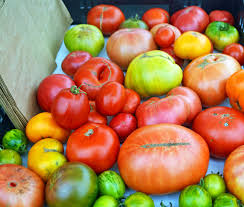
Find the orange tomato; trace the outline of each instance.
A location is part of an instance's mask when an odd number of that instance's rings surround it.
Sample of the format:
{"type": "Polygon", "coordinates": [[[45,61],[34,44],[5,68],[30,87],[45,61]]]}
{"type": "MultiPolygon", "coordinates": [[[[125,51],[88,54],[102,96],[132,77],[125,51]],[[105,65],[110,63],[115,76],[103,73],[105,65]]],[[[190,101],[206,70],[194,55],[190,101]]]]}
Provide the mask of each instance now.
{"type": "Polygon", "coordinates": [[[30,119],[26,127],[26,135],[29,140],[34,143],[44,138],[51,138],[56,139],[62,142],[65,142],[68,137],[70,133],[71,132],[62,128],[56,123],[52,117],[51,113],[47,112],[42,112],[44,113],[40,113],[30,119]]]}

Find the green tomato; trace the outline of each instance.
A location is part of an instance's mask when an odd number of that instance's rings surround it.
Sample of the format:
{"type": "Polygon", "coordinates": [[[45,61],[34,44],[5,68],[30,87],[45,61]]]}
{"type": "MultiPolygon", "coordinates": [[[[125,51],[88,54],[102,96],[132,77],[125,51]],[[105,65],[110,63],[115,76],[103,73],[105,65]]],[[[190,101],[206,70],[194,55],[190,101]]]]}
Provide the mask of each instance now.
{"type": "Polygon", "coordinates": [[[183,74],[182,70],[179,65],[175,63],[175,62],[171,56],[165,52],[158,50],[154,50],[142,54],[133,59],[128,68],[125,78],[125,84],[126,88],[134,89],[137,93],[143,97],[160,96],[166,93],[172,89],[180,85],[182,80],[183,74]]]}
{"type": "Polygon", "coordinates": [[[110,171],[105,171],[98,176],[98,186],[100,195],[109,195],[115,198],[115,199],[119,199],[122,198],[125,192],[125,186],[124,182],[120,176],[116,172],[112,171],[108,170],[110,171]]]}
{"type": "Polygon", "coordinates": [[[11,149],[16,151],[20,153],[25,153],[27,150],[27,139],[23,131],[22,131],[18,129],[13,129],[9,131],[4,135],[2,142],[4,148],[7,149],[11,149]]]}
{"type": "Polygon", "coordinates": [[[20,155],[15,151],[11,149],[3,149],[5,150],[0,150],[0,165],[5,164],[13,164],[22,165],[22,159],[20,155]]]}
{"type": "Polygon", "coordinates": [[[98,198],[93,206],[94,207],[118,207],[119,205],[118,199],[117,201],[114,197],[106,195],[105,195],[103,196],[102,196],[98,198]]]}
{"type": "Polygon", "coordinates": [[[145,194],[140,192],[135,192],[137,193],[132,194],[126,198],[125,202],[124,203],[125,207],[155,207],[154,203],[151,197],[145,194]]]}
{"type": "Polygon", "coordinates": [[[228,193],[224,193],[220,195],[215,199],[213,207],[238,207],[240,206],[236,197],[228,193]]]}
{"type": "Polygon", "coordinates": [[[104,46],[104,38],[102,32],[96,27],[92,25],[85,24],[81,24],[73,27],[67,31],[64,37],[64,43],[67,49],[71,52],[80,50],[83,51],[89,52],[92,56],[96,56],[100,53],[104,46]]]}
{"type": "Polygon", "coordinates": [[[233,43],[237,43],[239,40],[239,34],[237,29],[233,26],[229,24],[224,22],[220,22],[216,21],[209,24],[205,32],[205,33],[212,42],[214,47],[215,48],[220,51],[223,51],[226,46],[231,44],[233,43]]]}
{"type": "Polygon", "coordinates": [[[226,192],[226,186],[224,180],[220,175],[216,174],[210,174],[204,177],[202,187],[203,187],[208,191],[212,198],[213,199],[214,199],[220,195],[222,193],[226,192]]]}
{"type": "Polygon", "coordinates": [[[139,19],[138,15],[137,14],[134,18],[130,18],[126,20],[120,25],[120,29],[125,28],[141,28],[147,30],[148,30],[148,28],[147,24],[143,21],[139,19]]]}
{"type": "Polygon", "coordinates": [[[192,185],[187,187],[181,192],[179,200],[179,207],[212,207],[212,200],[210,194],[202,187],[198,185],[192,185]]]}

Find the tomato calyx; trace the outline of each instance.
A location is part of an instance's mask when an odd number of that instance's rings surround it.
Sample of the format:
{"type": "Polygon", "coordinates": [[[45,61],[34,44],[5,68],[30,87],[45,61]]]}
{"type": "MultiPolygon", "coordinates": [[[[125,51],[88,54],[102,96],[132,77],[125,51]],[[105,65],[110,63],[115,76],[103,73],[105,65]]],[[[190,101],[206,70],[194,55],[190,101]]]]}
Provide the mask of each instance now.
{"type": "Polygon", "coordinates": [[[204,69],[207,65],[211,64],[220,63],[218,62],[222,62],[227,59],[225,58],[227,57],[221,56],[222,57],[214,55],[213,55],[210,55],[206,56],[204,60],[199,64],[196,66],[202,69],[204,69]]]}
{"type": "Polygon", "coordinates": [[[168,57],[166,57],[162,55],[149,55],[145,53],[138,59],[149,58],[158,57],[162,57],[166,59],[171,61],[173,63],[175,62],[173,61],[168,57]]]}
{"type": "Polygon", "coordinates": [[[149,144],[141,145],[142,148],[147,148],[145,149],[149,148],[162,147],[168,147],[177,146],[181,146],[192,145],[188,142],[180,142],[182,143],[178,142],[180,143],[165,143],[153,144],[149,144]]]}
{"type": "Polygon", "coordinates": [[[80,88],[83,84],[82,83],[79,87],[75,86],[75,85],[70,88],[70,92],[75,95],[83,93],[87,95],[88,94],[80,89],[80,88]]]}
{"type": "Polygon", "coordinates": [[[91,136],[94,132],[94,130],[93,129],[89,129],[86,133],[83,134],[86,136],[91,136]]]}
{"type": "Polygon", "coordinates": [[[57,150],[53,149],[49,149],[44,147],[44,149],[43,147],[44,152],[59,152],[57,150]]]}
{"type": "MultiPolygon", "coordinates": [[[[163,202],[162,200],[160,203],[160,206],[163,207],[167,207],[163,202]]],[[[173,205],[170,201],[169,203],[169,207],[173,207],[173,205]]]]}

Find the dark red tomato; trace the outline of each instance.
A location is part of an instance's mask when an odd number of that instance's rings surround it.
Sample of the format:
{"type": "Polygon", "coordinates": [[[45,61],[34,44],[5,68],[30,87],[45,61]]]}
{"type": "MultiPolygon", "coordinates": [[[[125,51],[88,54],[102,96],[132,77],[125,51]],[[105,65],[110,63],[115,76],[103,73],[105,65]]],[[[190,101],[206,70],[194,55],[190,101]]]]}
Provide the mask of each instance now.
{"type": "Polygon", "coordinates": [[[124,113],[129,113],[134,114],[141,101],[141,99],[138,93],[131,89],[126,88],[125,91],[126,100],[122,110],[120,111],[124,113]]]}
{"type": "Polygon", "coordinates": [[[203,111],[198,114],[193,123],[193,130],[204,138],[208,144],[212,156],[219,158],[225,158],[234,150],[241,145],[244,145],[244,115],[240,112],[234,109],[227,107],[213,107],[203,111]]]}
{"type": "Polygon", "coordinates": [[[170,45],[174,43],[175,38],[175,34],[174,34],[173,30],[168,27],[162,27],[158,29],[154,37],[155,42],[156,42],[159,47],[166,48],[170,46],[170,45]]]}
{"type": "Polygon", "coordinates": [[[215,21],[219,21],[228,23],[232,25],[234,25],[234,18],[230,12],[223,10],[216,10],[212,11],[209,15],[210,23],[215,21]]]}
{"type": "Polygon", "coordinates": [[[180,58],[177,56],[176,55],[174,52],[174,48],[171,44],[171,46],[166,48],[161,48],[161,50],[169,54],[170,55],[171,55],[177,65],[178,64],[181,68],[183,66],[184,60],[180,58]]]}
{"type": "Polygon", "coordinates": [[[120,24],[125,21],[125,17],[123,13],[118,7],[112,5],[108,5],[102,4],[94,7],[88,12],[87,19],[87,23],[93,25],[97,27],[106,35],[110,35],[119,29],[120,24]]]}
{"type": "Polygon", "coordinates": [[[69,161],[76,161],[84,163],[91,167],[96,173],[100,173],[111,168],[114,164],[116,162],[119,151],[120,146],[119,139],[117,135],[114,130],[109,127],[108,126],[94,123],[88,123],[73,132],[70,136],[67,142],[66,154],[69,161]]]}
{"type": "Polygon", "coordinates": [[[125,89],[123,85],[117,82],[112,81],[107,83],[100,89],[95,101],[97,111],[102,114],[107,116],[111,116],[115,115],[120,112],[122,110],[126,100],[125,91],[125,89]]]}
{"type": "Polygon", "coordinates": [[[87,52],[83,51],[76,51],[72,52],[66,56],[61,65],[63,72],[71,76],[72,76],[77,72],[78,68],[90,59],[92,58],[91,54],[87,52]]]}
{"type": "Polygon", "coordinates": [[[101,124],[105,124],[106,126],[107,122],[107,117],[98,113],[96,110],[95,101],[89,101],[90,108],[90,112],[88,116],[88,122],[96,123],[101,124]]]}
{"type": "Polygon", "coordinates": [[[39,105],[42,109],[43,110],[49,112],[51,111],[51,107],[54,100],[56,96],[62,89],[69,88],[75,84],[74,82],[69,76],[61,74],[55,74],[47,76],[45,79],[43,79],[38,88],[37,95],[37,100],[39,105]]]}
{"type": "Polygon", "coordinates": [[[244,63],[244,48],[241,44],[235,43],[233,43],[225,47],[223,53],[231,56],[237,60],[240,64],[241,65],[243,65],[244,63]]]}
{"type": "Polygon", "coordinates": [[[90,111],[89,101],[87,95],[82,91],[75,86],[74,87],[61,90],[56,97],[53,103],[51,111],[53,117],[58,124],[62,127],[69,130],[76,129],[88,121],[88,115],[90,111]]]}
{"type": "Polygon", "coordinates": [[[161,8],[152,8],[148,10],[143,14],[142,19],[148,26],[150,30],[153,26],[154,26],[158,24],[164,23],[168,23],[169,21],[169,13],[165,10],[161,8]]]}
{"type": "Polygon", "coordinates": [[[132,114],[128,113],[119,113],[118,115],[114,116],[109,125],[112,129],[116,132],[120,139],[120,142],[123,143],[128,136],[137,128],[137,121],[135,117],[132,114]]]}

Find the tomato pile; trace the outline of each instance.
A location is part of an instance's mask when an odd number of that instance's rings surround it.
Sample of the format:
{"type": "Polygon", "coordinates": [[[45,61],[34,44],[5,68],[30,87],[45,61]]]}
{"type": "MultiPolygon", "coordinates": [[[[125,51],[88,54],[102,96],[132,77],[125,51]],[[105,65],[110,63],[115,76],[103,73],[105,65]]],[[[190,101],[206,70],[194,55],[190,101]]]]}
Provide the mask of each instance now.
{"type": "MultiPolygon", "coordinates": [[[[201,8],[194,6],[187,7],[174,13],[171,17],[167,11],[161,8],[153,8],[146,11],[141,18],[137,15],[126,20],[123,13],[117,6],[100,4],[94,7],[88,12],[87,23],[74,26],[67,31],[64,37],[64,44],[70,53],[63,59],[61,66],[64,74],[54,74],[44,78],[39,85],[36,95],[38,104],[43,111],[30,119],[26,127],[25,133],[16,129],[10,131],[5,134],[0,152],[0,207],[43,207],[45,201],[49,207],[105,207],[155,207],[150,194],[167,194],[181,191],[179,199],[179,207],[238,207],[244,199],[244,73],[241,67],[244,63],[244,48],[239,42],[239,32],[234,26],[234,18],[229,12],[216,10],[208,14],[201,8]],[[211,157],[218,159],[226,159],[223,175],[214,173],[206,175],[211,157]],[[27,168],[23,167],[21,157],[18,153],[24,154],[27,150],[27,139],[33,143],[28,153],[27,168]],[[97,57],[106,44],[103,36],[107,36],[106,52],[109,58],[97,57]],[[138,191],[124,198],[127,187],[138,191]],[[232,107],[219,106],[227,97],[232,107]],[[117,163],[119,174],[110,169],[117,163]]],[[[162,200],[161,207],[165,206],[162,200]]]]}

